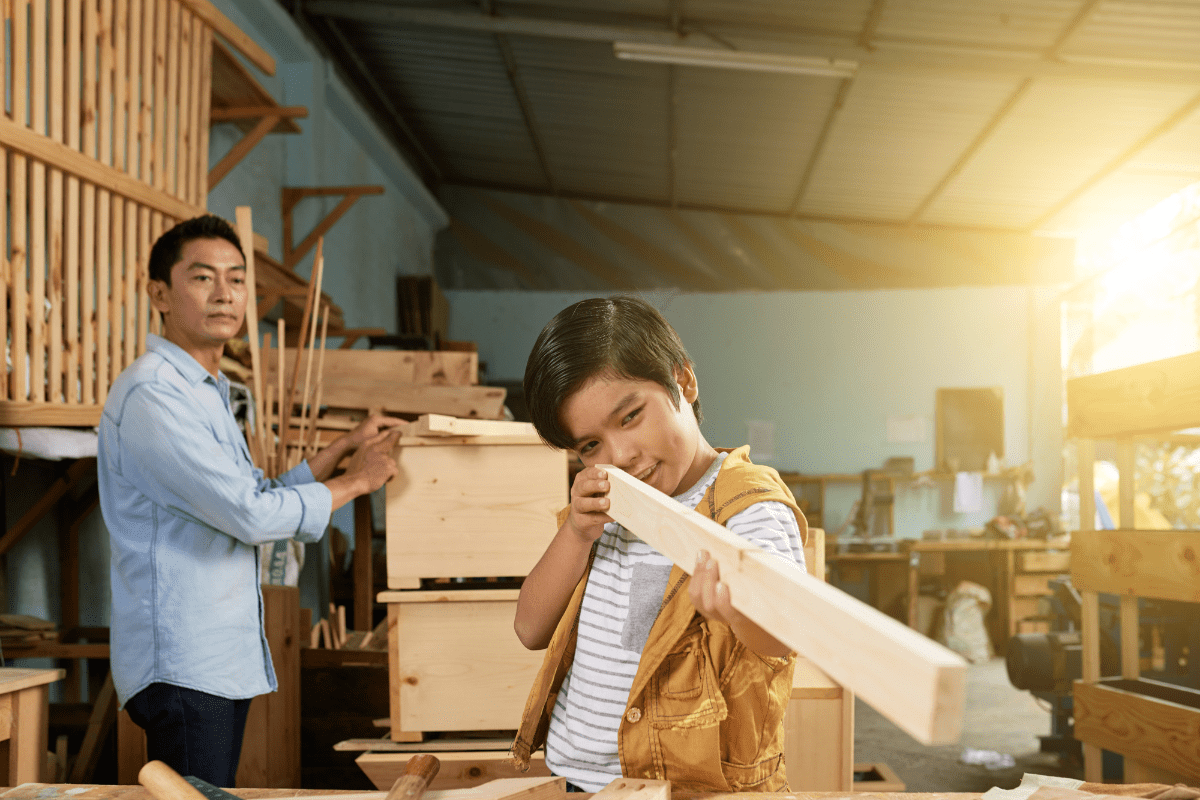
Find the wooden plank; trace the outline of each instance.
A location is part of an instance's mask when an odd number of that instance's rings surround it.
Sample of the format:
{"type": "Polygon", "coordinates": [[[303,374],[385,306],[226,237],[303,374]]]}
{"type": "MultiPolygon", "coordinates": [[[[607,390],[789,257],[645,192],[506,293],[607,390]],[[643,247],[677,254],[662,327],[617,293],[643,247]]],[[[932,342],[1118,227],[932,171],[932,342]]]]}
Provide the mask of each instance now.
{"type": "MultiPolygon", "coordinates": [[[[496,780],[527,780],[551,776],[541,752],[532,755],[529,772],[520,772],[511,762],[507,752],[463,751],[461,752],[434,752],[441,763],[440,771],[421,800],[474,800],[474,795],[463,792],[496,780]]],[[[412,754],[404,753],[364,753],[354,760],[376,787],[386,790],[392,786],[412,754]]]]}
{"type": "Polygon", "coordinates": [[[0,693],[13,693],[34,687],[47,685],[61,679],[64,675],[64,671],[60,669],[28,668],[19,668],[7,667],[0,669],[0,693]]]}
{"type": "Polygon", "coordinates": [[[303,106],[256,105],[252,106],[224,107],[213,107],[210,112],[210,119],[211,123],[227,122],[236,120],[257,119],[266,116],[279,116],[291,118],[303,118],[308,116],[308,109],[303,106]]]}
{"type": "Polygon", "coordinates": [[[373,568],[372,545],[374,530],[372,515],[371,495],[367,494],[354,499],[354,528],[355,544],[353,561],[354,587],[354,624],[358,630],[370,630],[374,628],[373,613],[373,568]]]}
{"type": "Polygon", "coordinates": [[[530,423],[496,420],[461,419],[444,415],[432,414],[424,414],[405,430],[406,436],[492,436],[537,435],[536,429],[530,423]]]}
{"type": "Polygon", "coordinates": [[[554,450],[539,442],[525,445],[467,445],[419,448],[401,446],[396,457],[400,474],[387,484],[387,558],[389,587],[400,588],[406,580],[437,577],[483,577],[499,575],[523,576],[528,573],[557,531],[556,513],[568,503],[566,452],[554,450]]]}
{"type": "MultiPolygon", "coordinates": [[[[378,383],[410,383],[449,386],[470,386],[478,384],[478,354],[469,352],[432,351],[362,350],[331,350],[326,355],[324,374],[327,392],[340,383],[366,383],[366,376],[378,383]]],[[[286,356],[286,379],[290,382],[295,361],[295,348],[288,348],[286,356]]],[[[275,368],[271,364],[268,368],[268,380],[275,368]]]]}
{"type": "Polygon", "coordinates": [[[1067,381],[1068,432],[1071,437],[1100,438],[1172,431],[1193,427],[1196,422],[1196,408],[1200,400],[1200,351],[1194,353],[1094,375],[1072,379],[1067,381]]]}
{"type": "Polygon", "coordinates": [[[400,618],[400,609],[398,604],[388,604],[387,609],[387,636],[389,644],[388,651],[389,686],[389,710],[390,732],[391,739],[398,742],[411,740],[404,736],[400,718],[401,709],[400,699],[401,671],[398,648],[393,645],[398,634],[400,618]]]}
{"type": "Polygon", "coordinates": [[[277,691],[254,698],[248,716],[237,776],[237,785],[243,787],[282,788],[299,786],[301,777],[300,752],[300,644],[301,636],[299,591],[297,587],[262,585],[264,624],[279,687],[277,691]]]}
{"type": "Polygon", "coordinates": [[[1200,601],[1200,539],[1195,531],[1171,530],[1143,531],[1080,531],[1073,535],[1071,545],[1071,576],[1076,589],[1187,602],[1200,601]]]}
{"type": "Polygon", "coordinates": [[[1019,562],[1021,570],[1025,572],[1043,572],[1064,573],[1070,570],[1070,551],[1061,551],[1025,552],[1019,554],[1019,562]]]}
{"type": "MultiPolygon", "coordinates": [[[[454,596],[458,602],[414,602],[393,604],[397,612],[396,636],[389,629],[389,648],[395,649],[399,676],[399,719],[401,731],[427,731],[512,730],[518,727],[530,686],[541,664],[543,653],[524,649],[512,628],[519,589],[487,591],[488,596],[503,592],[504,598],[474,599],[454,596]]],[[[476,596],[476,591],[460,591],[456,595],[476,596]]],[[[448,596],[448,592],[420,592],[424,594],[448,596]]]]}
{"type": "Polygon", "coordinates": [[[838,688],[837,697],[793,699],[788,705],[784,723],[785,738],[784,757],[789,785],[793,791],[848,791],[853,782],[853,762],[844,758],[845,748],[841,745],[846,738],[842,691],[838,688]]]}
{"type": "Polygon", "coordinates": [[[642,779],[618,778],[591,797],[601,800],[671,800],[671,781],[642,779]]]}
{"type": "Polygon", "coordinates": [[[204,21],[207,27],[224,38],[257,67],[269,76],[273,76],[276,70],[274,59],[258,44],[223,14],[208,0],[182,0],[191,12],[204,21]]]}
{"type": "Polygon", "coordinates": [[[462,751],[509,751],[512,744],[512,738],[495,739],[457,738],[433,739],[421,742],[407,743],[394,742],[389,739],[370,738],[345,740],[334,745],[334,750],[340,752],[402,752],[411,754],[417,752],[432,753],[462,751]]]}
{"type": "Polygon", "coordinates": [[[721,580],[729,586],[734,606],[793,649],[807,657],[835,681],[859,695],[874,708],[923,744],[956,742],[961,728],[966,669],[963,658],[879,611],[767,554],[696,512],[686,508],[616,468],[605,466],[611,486],[609,515],[685,570],[692,570],[699,550],[706,550],[721,567],[721,580]],[[882,662],[890,665],[886,672],[873,667],[882,662]],[[822,619],[820,627],[807,622],[822,619]]]}
{"type": "Polygon", "coordinates": [[[99,424],[102,408],[96,404],[69,405],[9,400],[0,402],[0,426],[11,427],[32,427],[36,426],[59,427],[94,427],[99,424]]]}
{"type": "Polygon", "coordinates": [[[1096,747],[1129,756],[1141,763],[1183,774],[1194,780],[1200,780],[1200,709],[1101,684],[1093,684],[1077,681],[1074,685],[1075,738],[1096,747]]]}

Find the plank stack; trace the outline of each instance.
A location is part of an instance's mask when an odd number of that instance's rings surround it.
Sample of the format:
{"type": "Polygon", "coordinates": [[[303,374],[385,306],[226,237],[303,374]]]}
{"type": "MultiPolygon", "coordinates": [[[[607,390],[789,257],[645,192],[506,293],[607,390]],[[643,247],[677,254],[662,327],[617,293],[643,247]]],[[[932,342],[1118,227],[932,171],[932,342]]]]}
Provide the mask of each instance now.
{"type": "Polygon", "coordinates": [[[387,589],[377,597],[388,609],[390,716],[390,752],[367,752],[357,762],[382,789],[390,785],[385,776],[415,753],[426,751],[436,755],[444,764],[433,788],[462,787],[516,774],[507,763],[507,752],[543,653],[525,650],[512,630],[520,579],[531,570],[557,530],[556,513],[569,502],[566,453],[546,447],[529,424],[425,415],[404,432],[397,451],[399,474],[387,485],[387,589]],[[447,749],[446,740],[465,742],[447,749]]]}

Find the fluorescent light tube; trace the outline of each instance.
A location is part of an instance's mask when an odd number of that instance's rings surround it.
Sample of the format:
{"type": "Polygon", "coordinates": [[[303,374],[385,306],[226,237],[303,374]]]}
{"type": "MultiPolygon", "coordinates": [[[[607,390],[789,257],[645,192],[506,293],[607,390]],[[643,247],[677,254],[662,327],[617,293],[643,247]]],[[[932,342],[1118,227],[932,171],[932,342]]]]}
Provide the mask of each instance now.
{"type": "Polygon", "coordinates": [[[617,41],[613,44],[615,57],[626,60],[706,67],[843,78],[853,76],[858,67],[858,62],[850,60],[803,56],[792,56],[773,54],[667,45],[659,45],[617,41]]]}

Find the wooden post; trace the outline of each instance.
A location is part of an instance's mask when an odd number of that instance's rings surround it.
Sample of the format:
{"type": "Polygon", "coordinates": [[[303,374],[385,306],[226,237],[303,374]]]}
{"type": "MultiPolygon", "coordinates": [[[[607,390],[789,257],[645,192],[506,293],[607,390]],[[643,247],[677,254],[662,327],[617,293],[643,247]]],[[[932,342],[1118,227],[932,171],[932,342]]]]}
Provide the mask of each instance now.
{"type": "Polygon", "coordinates": [[[354,583],[354,629],[368,631],[374,629],[373,616],[373,570],[372,557],[373,523],[371,497],[369,493],[354,499],[355,550],[353,563],[354,583]]]}

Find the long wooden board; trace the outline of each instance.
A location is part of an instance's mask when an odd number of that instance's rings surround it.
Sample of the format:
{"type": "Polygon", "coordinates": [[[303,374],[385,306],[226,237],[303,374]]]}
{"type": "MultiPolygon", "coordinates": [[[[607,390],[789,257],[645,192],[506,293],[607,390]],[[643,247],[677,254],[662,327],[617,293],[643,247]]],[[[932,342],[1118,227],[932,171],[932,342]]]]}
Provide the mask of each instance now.
{"type": "Polygon", "coordinates": [[[406,435],[439,437],[450,436],[511,436],[518,435],[537,436],[536,430],[531,423],[502,420],[486,420],[464,419],[436,414],[426,414],[418,418],[406,431],[406,435]]]}
{"type": "MultiPolygon", "coordinates": [[[[327,392],[335,383],[365,383],[368,377],[382,384],[409,383],[448,386],[470,386],[478,384],[478,354],[474,352],[445,351],[348,350],[331,350],[325,355],[324,376],[327,392]]],[[[295,361],[295,348],[288,348],[285,358],[286,380],[291,381],[291,366],[295,361]]],[[[271,364],[268,375],[276,368],[271,364]]]]}
{"type": "Polygon", "coordinates": [[[1101,531],[1076,531],[1071,540],[1071,575],[1073,583],[1078,590],[1188,602],[1200,602],[1200,532],[1180,530],[1135,531],[1125,530],[1105,530],[1101,531]]]}
{"type": "Polygon", "coordinates": [[[1174,431],[1195,426],[1197,417],[1197,407],[1200,403],[1200,351],[1190,354],[1074,379],[1067,381],[1068,431],[1070,436],[1080,438],[1104,438],[1124,435],[1174,431]]]}
{"type": "Polygon", "coordinates": [[[833,680],[850,690],[924,745],[956,742],[961,729],[967,664],[961,657],[896,620],[742,540],[718,524],[612,466],[605,466],[611,483],[609,515],[687,571],[692,571],[699,551],[706,550],[720,566],[721,580],[729,586],[734,606],[790,647],[807,657],[833,680]]]}
{"type": "MultiPolygon", "coordinates": [[[[550,773],[544,762],[544,754],[540,752],[533,755],[528,772],[522,773],[512,764],[508,751],[463,751],[459,752],[436,752],[441,767],[422,800],[462,800],[465,792],[467,798],[478,800],[473,793],[477,789],[499,781],[518,779],[532,779],[549,777],[550,773]]],[[[408,753],[368,753],[356,757],[355,762],[375,785],[382,789],[390,789],[412,755],[408,753]]]]}
{"type": "Polygon", "coordinates": [[[1090,745],[1125,755],[1139,762],[1185,775],[1194,780],[1200,780],[1200,709],[1144,695],[1112,686],[1075,681],[1074,689],[1075,738],[1090,745]]]}

